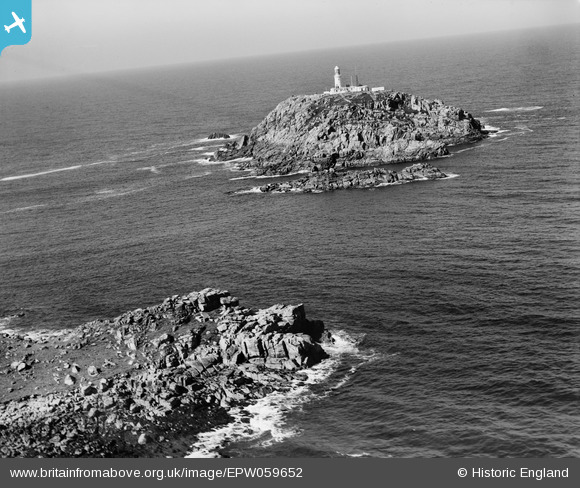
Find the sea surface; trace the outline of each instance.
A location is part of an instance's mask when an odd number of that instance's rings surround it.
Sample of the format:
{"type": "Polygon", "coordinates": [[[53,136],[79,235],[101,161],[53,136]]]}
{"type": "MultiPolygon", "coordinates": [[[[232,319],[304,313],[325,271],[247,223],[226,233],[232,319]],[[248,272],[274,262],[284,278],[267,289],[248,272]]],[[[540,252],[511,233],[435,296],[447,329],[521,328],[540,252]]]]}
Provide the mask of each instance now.
{"type": "Polygon", "coordinates": [[[576,26],[387,44],[7,84],[0,83],[0,327],[25,331],[56,330],[161,302],[165,297],[210,287],[227,289],[247,306],[265,307],[278,303],[304,303],[309,318],[321,319],[338,338],[329,360],[311,370],[307,380],[285,395],[272,395],[250,407],[251,423],[236,422],[191,441],[191,455],[249,457],[272,456],[305,457],[545,457],[580,456],[580,285],[579,281],[580,177],[580,34],[576,26]],[[340,65],[346,82],[355,69],[362,83],[412,93],[464,108],[496,133],[478,144],[451,148],[452,155],[434,162],[440,169],[458,177],[366,190],[347,190],[321,194],[264,194],[244,192],[265,182],[226,164],[209,163],[208,156],[225,141],[206,139],[212,131],[245,134],[281,101],[292,95],[323,92],[333,84],[333,66],[340,65]]]}

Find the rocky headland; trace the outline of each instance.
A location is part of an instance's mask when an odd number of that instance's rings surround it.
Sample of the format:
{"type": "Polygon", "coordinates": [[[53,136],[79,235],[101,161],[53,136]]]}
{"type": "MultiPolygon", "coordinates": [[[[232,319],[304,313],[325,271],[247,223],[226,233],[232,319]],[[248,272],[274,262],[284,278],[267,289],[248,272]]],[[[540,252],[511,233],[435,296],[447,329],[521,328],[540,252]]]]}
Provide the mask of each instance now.
{"type": "Polygon", "coordinates": [[[229,142],[215,153],[214,159],[222,161],[244,158],[249,158],[236,164],[241,169],[253,169],[256,175],[283,175],[304,171],[321,171],[333,168],[348,168],[431,159],[448,154],[448,145],[475,142],[486,136],[480,122],[461,108],[446,105],[440,100],[427,100],[418,96],[394,91],[373,92],[305,95],[292,97],[282,102],[257,126],[250,133],[233,142],[229,142]]]}
{"type": "Polygon", "coordinates": [[[227,410],[233,406],[244,406],[276,390],[285,391],[308,368],[328,358],[322,345],[334,341],[321,321],[307,320],[303,305],[277,305],[260,310],[241,307],[238,300],[226,291],[209,289],[168,298],[159,305],[132,311],[110,320],[96,320],[74,329],[53,333],[22,334],[12,331],[3,333],[0,349],[4,363],[0,371],[0,455],[4,457],[125,457],[184,456],[196,435],[231,420],[227,410]]]}
{"type": "Polygon", "coordinates": [[[428,163],[417,163],[398,172],[382,168],[375,168],[364,170],[336,171],[332,168],[320,171],[312,172],[305,176],[291,181],[269,183],[259,187],[260,191],[265,193],[272,192],[276,193],[295,192],[319,192],[350,188],[364,189],[398,183],[404,183],[419,180],[448,178],[447,175],[428,163]]]}

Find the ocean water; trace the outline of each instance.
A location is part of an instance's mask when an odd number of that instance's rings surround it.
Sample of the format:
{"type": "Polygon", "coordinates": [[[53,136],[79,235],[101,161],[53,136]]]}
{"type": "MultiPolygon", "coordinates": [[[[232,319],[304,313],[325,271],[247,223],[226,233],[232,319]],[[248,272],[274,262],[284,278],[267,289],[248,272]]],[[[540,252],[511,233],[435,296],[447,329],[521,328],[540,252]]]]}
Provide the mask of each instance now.
{"type": "Polygon", "coordinates": [[[339,338],[328,361],[316,367],[288,395],[270,397],[234,414],[234,423],[192,440],[191,456],[534,457],[580,456],[579,253],[580,189],[579,30],[565,27],[382,45],[0,85],[0,271],[0,326],[24,331],[57,330],[160,302],[164,297],[212,286],[229,290],[247,306],[260,307],[280,303],[304,303],[309,317],[322,320],[339,338]],[[247,133],[280,101],[294,94],[322,92],[331,85],[334,65],[339,64],[346,79],[355,66],[362,83],[409,92],[462,107],[498,132],[478,144],[452,148],[452,155],[434,163],[458,177],[368,190],[348,190],[322,194],[266,195],[242,192],[263,183],[225,164],[209,164],[207,156],[225,141],[205,139],[210,132],[247,133]]]}

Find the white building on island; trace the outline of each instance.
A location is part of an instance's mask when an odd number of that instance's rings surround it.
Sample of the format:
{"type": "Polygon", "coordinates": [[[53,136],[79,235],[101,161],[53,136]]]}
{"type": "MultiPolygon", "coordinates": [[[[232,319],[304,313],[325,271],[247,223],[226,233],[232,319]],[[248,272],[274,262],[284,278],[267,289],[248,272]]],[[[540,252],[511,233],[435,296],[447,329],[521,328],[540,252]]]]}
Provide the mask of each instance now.
{"type": "Polygon", "coordinates": [[[358,79],[358,75],[355,74],[355,81],[353,85],[351,77],[351,84],[342,85],[341,75],[339,66],[335,66],[334,71],[334,87],[327,91],[324,91],[324,94],[336,94],[350,92],[369,92],[384,91],[385,87],[377,87],[369,88],[368,85],[360,85],[358,79]]]}

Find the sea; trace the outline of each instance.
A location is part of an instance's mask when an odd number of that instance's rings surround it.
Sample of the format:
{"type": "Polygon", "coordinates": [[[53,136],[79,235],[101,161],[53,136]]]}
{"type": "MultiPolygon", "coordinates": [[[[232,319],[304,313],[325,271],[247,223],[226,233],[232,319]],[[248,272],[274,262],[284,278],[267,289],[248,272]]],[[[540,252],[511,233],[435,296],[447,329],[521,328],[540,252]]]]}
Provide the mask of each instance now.
{"type": "Polygon", "coordinates": [[[233,422],[191,439],[190,456],[265,457],[580,457],[580,243],[580,31],[577,25],[333,49],[0,84],[0,330],[49,333],[161,302],[165,297],[213,287],[228,290],[249,307],[304,303],[308,318],[322,320],[336,338],[328,360],[313,368],[287,392],[272,394],[244,409],[232,409],[233,422]],[[357,72],[361,83],[411,93],[463,108],[493,131],[490,137],[473,145],[450,147],[450,155],[432,163],[455,178],[315,194],[262,194],[252,190],[268,181],[236,169],[235,164],[210,162],[209,156],[226,141],[206,138],[214,130],[240,136],[259,123],[279,102],[293,95],[319,93],[332,86],[334,65],[340,65],[344,79],[357,72]]]}

